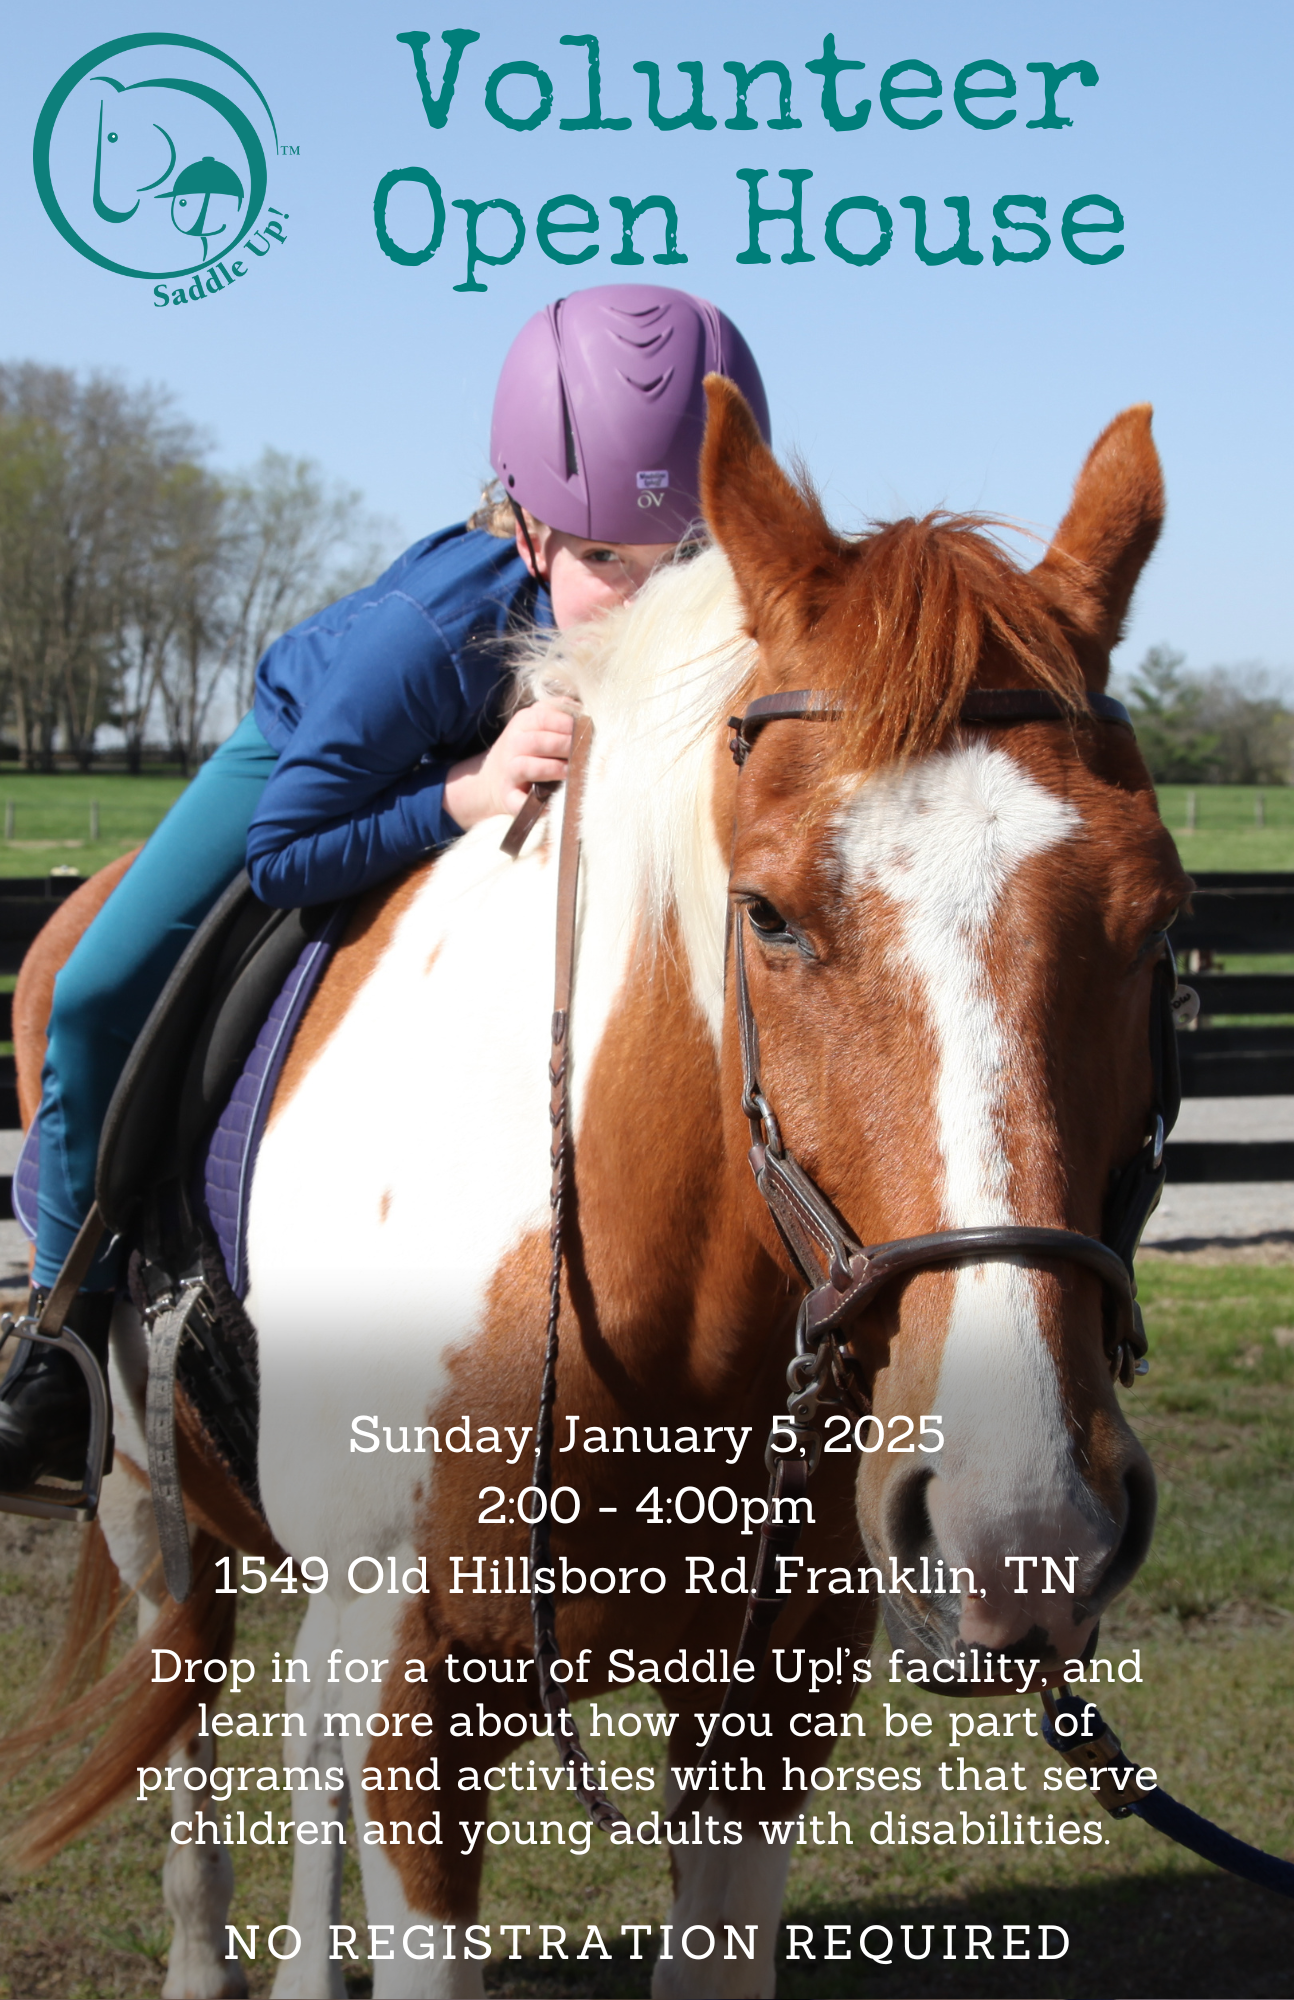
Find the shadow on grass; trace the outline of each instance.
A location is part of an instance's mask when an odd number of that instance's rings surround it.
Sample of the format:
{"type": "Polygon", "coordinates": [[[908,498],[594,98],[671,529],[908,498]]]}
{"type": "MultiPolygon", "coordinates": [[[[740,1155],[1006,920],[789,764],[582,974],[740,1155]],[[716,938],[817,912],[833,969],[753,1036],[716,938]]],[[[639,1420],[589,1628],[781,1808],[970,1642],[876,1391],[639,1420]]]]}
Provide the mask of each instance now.
{"type": "MultiPolygon", "coordinates": [[[[791,1910],[788,1921],[812,1924],[814,1959],[787,1960],[783,1928],[778,1971],[779,2000],[923,2000],[955,1995],[957,2000],[1213,2000],[1282,2000],[1294,1990],[1294,1904],[1226,1876],[1150,1871],[1077,1891],[1021,1890],[955,1900],[817,1907],[811,1915],[791,1910]],[[1060,1924],[1069,1934],[1070,1950],[1060,1961],[1004,1960],[1004,1925],[1060,1924]],[[953,1924],[956,1951],[965,1953],[967,1924],[989,1925],[994,1959],[944,1961],[945,1924],[953,1924]],[[895,1938],[894,1963],[885,1968],[856,1953],[860,1928],[882,1924],[895,1938]],[[847,1961],[827,1962],[829,1924],[848,1925],[855,1956],[847,1961]],[[910,1962],[902,1949],[905,1923],[915,1949],[924,1950],[926,1925],[933,1926],[930,1958],[910,1962]]],[[[85,1949],[50,1937],[44,1948],[9,1957],[0,1990],[30,1998],[155,1994],[162,1974],[134,1940],[111,1940],[117,1950],[85,1949]]],[[[630,2000],[650,1993],[650,1962],[630,1960],[628,1944],[608,1939],[613,1958],[577,1961],[580,1938],[572,1932],[566,1962],[529,1956],[484,1967],[487,1994],[553,2000],[630,2000]]],[[[347,1976],[347,1993],[357,2000],[373,1990],[365,1976],[347,1976]]],[[[254,1991],[268,1991],[269,1967],[257,1966],[254,1991]]],[[[1022,1942],[1036,1949],[1035,1929],[1022,1942]]]]}
{"type": "MultiPolygon", "coordinates": [[[[1294,1945],[1294,1903],[1218,1872],[1195,1875],[1168,1869],[1107,1880],[1080,1890],[1015,1889],[954,1902],[915,1904],[907,1908],[845,1908],[814,1913],[816,1962],[789,1962],[780,1954],[778,1991],[780,1996],[876,1996],[876,2000],[918,2000],[923,1996],[962,1996],[962,2000],[1015,2000],[1015,1995],[1054,2000],[1259,2000],[1290,1995],[1294,1945]],[[886,1969],[857,1957],[849,1964],[825,1964],[823,1928],[829,1922],[851,1922],[855,1944],[862,1923],[882,1922],[895,1938],[894,1963],[886,1969]],[[1069,1933],[1069,1953],[1057,1961],[1004,1960],[1006,1924],[1059,1924],[1069,1933]],[[990,1925],[995,1960],[944,1960],[945,1924],[953,1924],[955,1950],[965,1953],[967,1924],[990,1925]],[[935,1925],[930,1959],[910,1963],[902,1949],[902,1926],[909,1923],[914,1949],[924,1950],[926,1925],[935,1925]]],[[[1036,1929],[1024,1937],[1024,1947],[1036,1950],[1036,1929]]]]}
{"type": "MultiPolygon", "coordinates": [[[[790,1911],[787,1922],[812,1924],[814,1960],[803,1953],[788,1961],[784,1924],[777,1963],[779,2000],[924,2000],[924,1996],[959,1996],[959,2000],[1231,2000],[1282,2000],[1294,1990],[1294,1904],[1221,1874],[1200,1875],[1151,1871],[1077,1891],[1020,1890],[937,1902],[816,1908],[811,1916],[790,1911]],[[1061,1925],[1069,1935],[1070,1949],[1062,1960],[1004,1959],[1006,1925],[1027,1925],[1022,1944],[1036,1953],[1038,1924],[1061,1925]],[[893,1962],[888,1968],[865,1959],[856,1949],[863,1925],[882,1925],[894,1936],[893,1962]],[[826,1961],[828,1925],[847,1925],[855,1955],[849,1960],[826,1961]],[[993,1960],[965,1958],[968,1924],[989,1925],[993,1960]],[[914,1951],[925,1950],[927,1926],[932,1926],[929,1958],[908,1960],[902,1940],[906,1924],[914,1951]],[[955,1960],[945,1960],[946,1924],[954,1925],[955,1960]]],[[[581,1940],[572,1932],[566,1962],[526,1956],[485,1967],[486,1993],[551,2000],[624,2000],[650,1994],[650,1962],[630,1960],[628,1944],[607,1940],[612,1958],[575,1959],[581,1940]]],[[[349,1995],[371,1994],[367,1978],[347,1978],[349,1995]]],[[[873,1930],[868,1942],[879,1951],[884,1940],[873,1930]]]]}

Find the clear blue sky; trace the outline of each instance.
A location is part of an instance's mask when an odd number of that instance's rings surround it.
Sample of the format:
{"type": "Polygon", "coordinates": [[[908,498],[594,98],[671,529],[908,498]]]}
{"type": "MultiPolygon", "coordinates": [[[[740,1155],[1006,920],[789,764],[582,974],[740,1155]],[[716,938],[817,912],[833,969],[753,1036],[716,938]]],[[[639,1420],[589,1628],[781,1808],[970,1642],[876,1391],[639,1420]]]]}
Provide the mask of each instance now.
{"type": "MultiPolygon", "coordinates": [[[[1290,10],[1270,4],[1218,7],[1162,0],[788,9],[723,0],[619,10],[464,0],[439,9],[371,0],[140,6],[63,1],[10,16],[0,102],[4,300],[0,353],[164,383],[210,434],[222,464],[246,463],[267,443],[316,458],[408,537],[464,513],[483,473],[493,379],[512,333],[544,301],[576,285],[656,275],[710,295],[742,324],[766,372],[778,446],[802,453],[842,524],[938,505],[1001,511],[1044,531],[1057,521],[1084,450],[1116,409],[1151,399],[1171,497],[1166,538],[1140,593],[1123,665],[1160,638],[1178,644],[1197,666],[1257,659],[1284,675],[1294,661],[1286,551],[1290,536],[1290,10]],[[36,197],[30,143],[41,105],[61,73],[103,40],[155,28],[162,11],[167,29],[212,41],[251,72],[291,153],[272,163],[268,200],[286,212],[285,237],[226,295],[183,310],[156,308],[149,284],[98,270],[57,235],[36,197]],[[389,169],[426,167],[451,205],[442,248],[419,268],[389,261],[375,239],[373,191],[389,169]],[[686,266],[616,271],[619,225],[608,197],[651,193],[676,202],[686,266]],[[737,264],[747,240],[744,167],[767,167],[766,202],[789,198],[778,168],[804,168],[805,264],[783,265],[789,229],[767,230],[768,266],[737,264]],[[522,209],[528,241],[511,265],[481,274],[489,290],[463,294],[465,218],[452,201],[503,196],[522,209]],[[822,237],[827,208],[847,195],[872,195],[893,214],[893,249],[867,269],[831,256],[822,237]],[[599,256],[568,273],[540,253],[534,219],[543,200],[571,192],[592,202],[600,217],[599,256]],[[503,63],[535,63],[555,86],[550,117],[530,132],[508,130],[485,111],[485,79],[503,63]],[[1061,245],[1059,219],[1070,200],[1097,192],[1125,213],[1124,255],[1103,267],[1079,264],[1061,245]],[[425,29],[434,83],[443,69],[442,29],[475,28],[444,129],[429,128],[401,30],[425,29]],[[1013,193],[1045,197],[1053,247],[1038,263],[993,265],[993,202],[1013,193]],[[907,57],[929,63],[943,80],[940,121],[918,132],[888,122],[878,99],[884,70],[907,57]],[[727,131],[735,88],[722,63],[786,62],[800,130],[772,131],[773,85],[752,87],[756,131],[727,131]],[[820,56],[826,31],[866,70],[842,78],[841,103],[873,99],[862,130],[831,131],[805,61],[820,56]],[[905,194],[928,201],[932,245],[952,240],[945,196],[968,196],[978,266],[920,264],[905,194]],[[979,115],[1018,112],[1000,131],[976,131],[956,114],[952,82],[964,65],[990,57],[1013,72],[1017,98],[974,102],[979,115]],[[681,61],[702,61],[711,132],[650,126],[643,59],[661,64],[663,109],[683,108],[681,61]],[[561,132],[587,105],[586,56],[559,36],[600,33],[604,114],[631,116],[629,131],[561,132]],[[1061,88],[1066,130],[1027,129],[1042,110],[1042,84],[1026,63],[1091,62],[1100,83],[1061,88]]],[[[391,206],[392,227],[413,245],[425,197],[406,192],[391,206]]],[[[536,103],[536,84],[514,76],[499,96],[516,117],[536,103]]],[[[934,105],[909,98],[896,108],[918,116],[934,105]]]]}

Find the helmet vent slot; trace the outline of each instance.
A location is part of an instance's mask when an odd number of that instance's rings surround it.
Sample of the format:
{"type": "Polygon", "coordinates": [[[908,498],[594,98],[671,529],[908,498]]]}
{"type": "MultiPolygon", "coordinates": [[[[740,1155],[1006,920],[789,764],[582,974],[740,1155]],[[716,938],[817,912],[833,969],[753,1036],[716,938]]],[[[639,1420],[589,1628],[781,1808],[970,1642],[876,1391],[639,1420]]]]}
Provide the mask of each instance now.
{"type": "Polygon", "coordinates": [[[566,460],[566,475],[568,479],[578,476],[579,466],[575,438],[564,388],[561,398],[566,460]]]}

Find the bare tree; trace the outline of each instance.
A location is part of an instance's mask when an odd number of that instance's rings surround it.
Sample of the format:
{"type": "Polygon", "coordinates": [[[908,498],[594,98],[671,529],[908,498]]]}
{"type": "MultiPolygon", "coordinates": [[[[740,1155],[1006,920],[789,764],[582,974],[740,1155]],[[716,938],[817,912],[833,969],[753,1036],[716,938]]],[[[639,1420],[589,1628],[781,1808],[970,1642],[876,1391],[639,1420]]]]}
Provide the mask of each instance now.
{"type": "Polygon", "coordinates": [[[134,559],[127,574],[111,641],[115,695],[107,719],[123,732],[128,769],[138,772],[165,662],[181,616],[181,596],[177,589],[178,543],[183,541],[186,494],[193,481],[206,476],[192,463],[157,468],[146,494],[134,559]]]}
{"type": "Polygon", "coordinates": [[[252,471],[230,484],[227,514],[227,602],[224,653],[238,710],[250,705],[255,669],[269,642],[301,619],[370,578],[378,569],[381,526],[363,515],[361,494],[339,486],[329,487],[316,463],[266,449],[252,471]]]}
{"type": "Polygon", "coordinates": [[[192,465],[176,472],[167,485],[167,538],[157,563],[165,630],[161,637],[156,689],[163,713],[170,752],[186,775],[200,760],[208,716],[226,669],[227,602],[226,539],[227,489],[206,470],[192,465]]]}
{"type": "Polygon", "coordinates": [[[1201,678],[1201,716],[1218,744],[1218,768],[1224,782],[1252,785],[1283,785],[1294,779],[1294,715],[1274,692],[1268,672],[1257,665],[1213,669],[1201,678]]]}
{"type": "Polygon", "coordinates": [[[100,374],[80,383],[67,371],[26,364],[0,369],[0,510],[4,531],[0,560],[0,647],[20,750],[26,765],[49,768],[59,727],[80,763],[89,765],[98,726],[109,716],[124,636],[140,601],[138,578],[148,565],[159,511],[154,499],[158,483],[199,449],[193,428],[171,414],[167,397],[153,389],[131,390],[100,374]]]}
{"type": "Polygon", "coordinates": [[[11,709],[24,761],[28,761],[38,730],[48,649],[48,629],[54,617],[51,581],[57,570],[58,545],[56,496],[64,474],[63,443],[55,426],[29,412],[4,412],[0,420],[0,661],[7,707],[11,709]]]}
{"type": "Polygon", "coordinates": [[[359,494],[328,484],[316,464],[267,449],[251,472],[223,480],[208,469],[204,442],[159,391],[28,363],[0,368],[0,695],[28,767],[51,768],[57,736],[88,767],[100,724],[110,721],[124,733],[128,762],[137,769],[151,724],[159,713],[170,749],[186,770],[199,759],[217,694],[229,693],[240,710],[249,705],[256,664],[272,637],[376,573],[381,527],[362,513],[359,494]]]}

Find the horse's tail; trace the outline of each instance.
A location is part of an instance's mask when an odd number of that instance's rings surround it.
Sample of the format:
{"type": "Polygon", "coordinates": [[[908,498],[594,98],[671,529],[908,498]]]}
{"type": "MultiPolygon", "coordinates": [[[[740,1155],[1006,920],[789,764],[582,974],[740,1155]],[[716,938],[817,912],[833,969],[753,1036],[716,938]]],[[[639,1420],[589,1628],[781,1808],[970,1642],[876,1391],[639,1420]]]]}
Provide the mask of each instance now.
{"type": "Polygon", "coordinates": [[[100,1679],[115,1623],[123,1607],[117,1573],[97,1523],[85,1538],[64,1644],[33,1704],[35,1719],[0,1741],[0,1780],[9,1780],[24,1767],[94,1736],[97,1740],[75,1772],[27,1814],[5,1844],[8,1859],[21,1869],[37,1869],[107,1812],[135,1781],[138,1767],[163,1763],[172,1744],[189,1732],[206,1679],[188,1683],[187,1662],[228,1658],[234,1635],[236,1597],[216,1595],[217,1563],[229,1546],[203,1531],[194,1538],[192,1591],[182,1605],[164,1594],[157,1617],[115,1668],[100,1679]],[[162,1683],[154,1679],[154,1648],[170,1649],[182,1662],[177,1676],[162,1683]]]}

